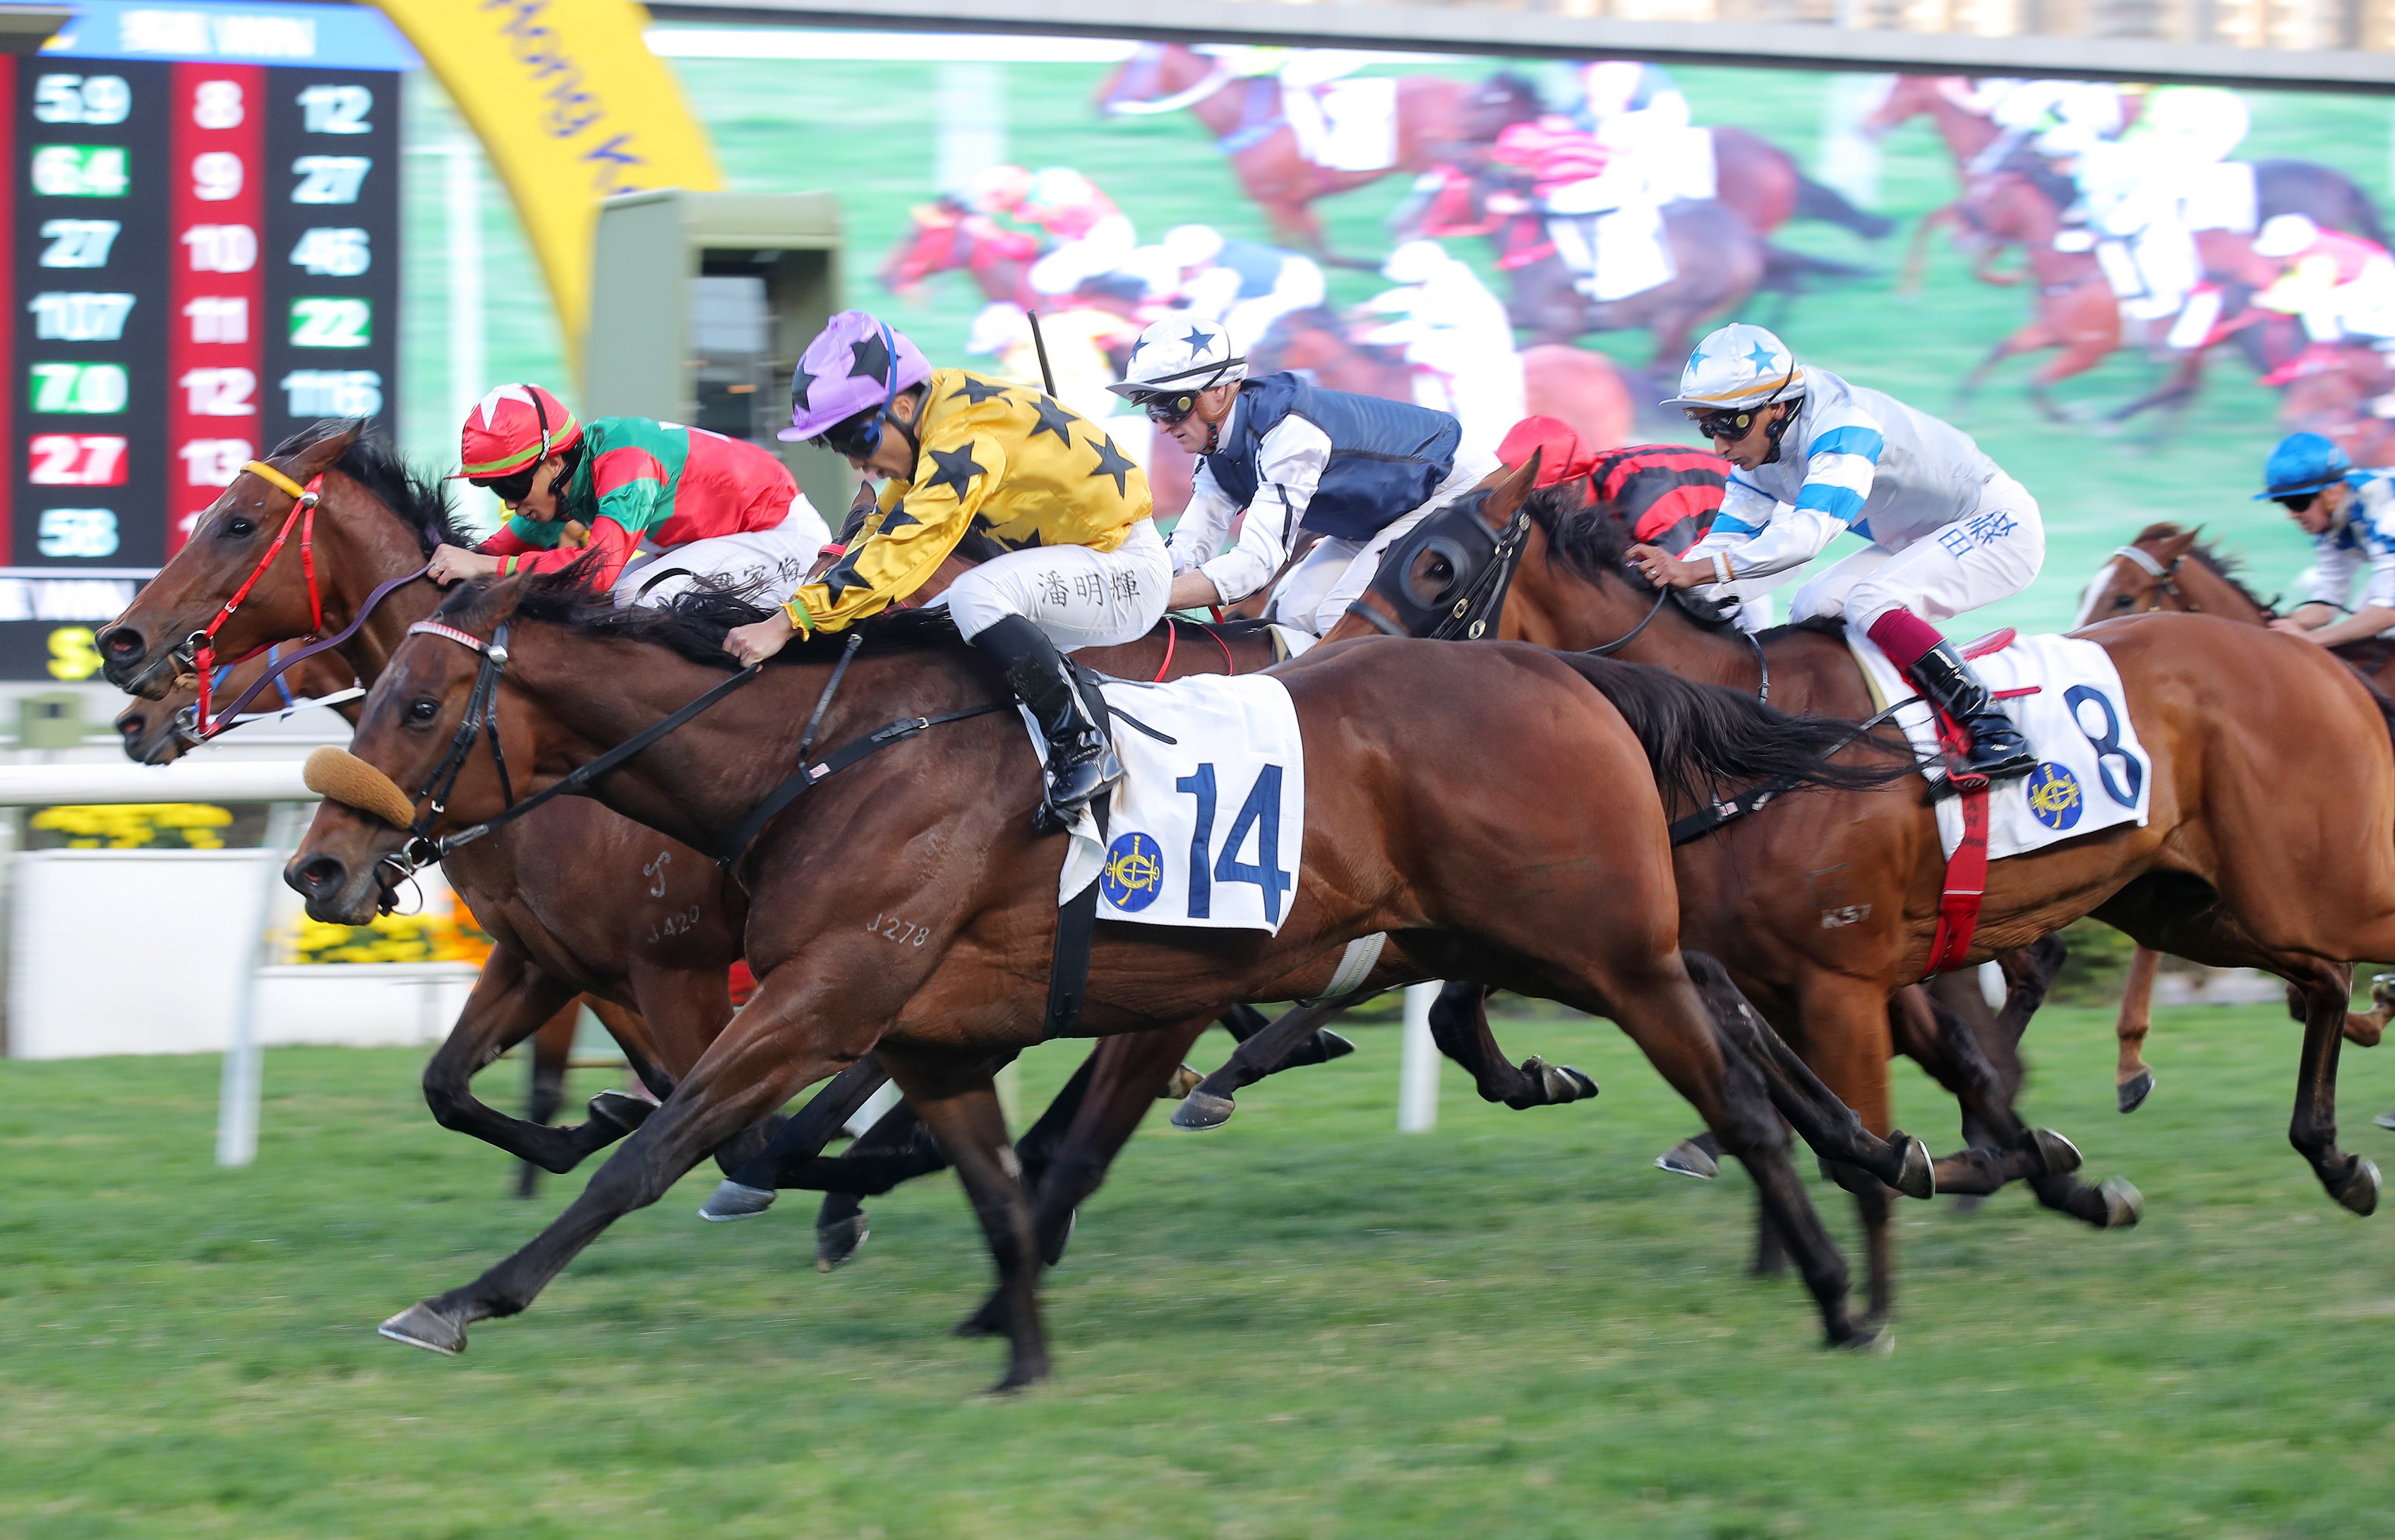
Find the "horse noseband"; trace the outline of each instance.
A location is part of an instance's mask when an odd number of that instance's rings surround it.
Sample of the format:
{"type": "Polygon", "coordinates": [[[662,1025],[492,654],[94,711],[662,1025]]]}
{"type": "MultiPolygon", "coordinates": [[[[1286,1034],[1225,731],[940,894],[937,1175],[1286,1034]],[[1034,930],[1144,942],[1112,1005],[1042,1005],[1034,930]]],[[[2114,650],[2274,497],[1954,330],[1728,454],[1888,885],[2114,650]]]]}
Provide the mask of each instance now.
{"type": "Polygon", "coordinates": [[[446,752],[414,799],[422,806],[402,849],[385,855],[377,864],[393,872],[393,886],[443,858],[445,842],[432,836],[431,825],[443,812],[477,742],[487,732],[491,757],[498,777],[504,806],[512,809],[517,804],[501,744],[497,717],[498,683],[509,658],[509,625],[502,621],[488,641],[440,622],[428,620],[411,625],[406,635],[434,635],[458,644],[478,654],[480,662],[463,715],[446,752]]]}

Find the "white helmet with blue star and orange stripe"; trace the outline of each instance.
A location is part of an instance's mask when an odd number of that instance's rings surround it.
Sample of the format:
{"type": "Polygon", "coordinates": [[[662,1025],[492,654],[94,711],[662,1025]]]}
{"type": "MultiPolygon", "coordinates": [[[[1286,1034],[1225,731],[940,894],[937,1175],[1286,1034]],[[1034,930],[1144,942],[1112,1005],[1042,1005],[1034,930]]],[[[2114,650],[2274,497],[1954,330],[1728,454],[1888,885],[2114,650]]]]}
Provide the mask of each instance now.
{"type": "Polygon", "coordinates": [[[1661,405],[1684,409],[1691,415],[1757,409],[1776,401],[1803,395],[1804,373],[1792,352],[1775,334],[1761,326],[1740,322],[1721,327],[1705,337],[1690,355],[1681,375],[1679,393],[1661,405]]]}
{"type": "Polygon", "coordinates": [[[1184,311],[1156,322],[1144,330],[1131,350],[1124,379],[1108,385],[1107,389],[1144,407],[1158,402],[1184,416],[1197,393],[1217,384],[1234,383],[1246,377],[1246,359],[1234,351],[1227,330],[1220,322],[1199,320],[1184,311]]]}

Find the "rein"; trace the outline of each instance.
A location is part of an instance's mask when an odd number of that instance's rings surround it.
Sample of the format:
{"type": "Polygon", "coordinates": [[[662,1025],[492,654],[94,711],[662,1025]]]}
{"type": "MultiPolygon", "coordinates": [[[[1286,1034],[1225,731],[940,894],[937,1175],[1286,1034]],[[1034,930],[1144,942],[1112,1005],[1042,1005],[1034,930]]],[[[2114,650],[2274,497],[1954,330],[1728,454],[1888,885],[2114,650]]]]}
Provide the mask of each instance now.
{"type": "MultiPolygon", "coordinates": [[[[1733,797],[1722,799],[1672,823],[1668,829],[1670,844],[1675,848],[1700,838],[1737,820],[1760,810],[1775,798],[1803,784],[1801,777],[1783,774],[1733,797]]],[[[1893,717],[1898,711],[1921,702],[1918,695],[1897,701],[1853,726],[1844,739],[1821,757],[1825,759],[1859,740],[1893,717]]]]}
{"type": "Polygon", "coordinates": [[[1146,116],[1171,112],[1192,106],[1217,93],[1237,77],[1230,66],[1218,61],[1214,70],[1186,89],[1162,98],[1140,101],[1109,101],[1104,110],[1110,115],[1146,116]]]}
{"type": "Polygon", "coordinates": [[[1659,588],[1654,605],[1641,621],[1628,632],[1615,640],[1584,650],[1585,655],[1599,656],[1609,656],[1624,648],[1638,638],[1656,619],[1671,598],[1672,590],[1668,587],[1659,588]]]}
{"type": "Polygon", "coordinates": [[[293,506],[265,554],[211,620],[186,639],[197,678],[196,721],[202,739],[213,735],[258,691],[253,688],[232,710],[210,724],[211,686],[216,665],[215,638],[278,558],[296,528],[299,529],[301,559],[307,585],[311,619],[311,635],[323,630],[323,606],[312,558],[312,533],[316,510],[321,501],[323,475],[312,478],[304,487],[264,461],[249,460],[242,468],[294,498],[293,506]]]}

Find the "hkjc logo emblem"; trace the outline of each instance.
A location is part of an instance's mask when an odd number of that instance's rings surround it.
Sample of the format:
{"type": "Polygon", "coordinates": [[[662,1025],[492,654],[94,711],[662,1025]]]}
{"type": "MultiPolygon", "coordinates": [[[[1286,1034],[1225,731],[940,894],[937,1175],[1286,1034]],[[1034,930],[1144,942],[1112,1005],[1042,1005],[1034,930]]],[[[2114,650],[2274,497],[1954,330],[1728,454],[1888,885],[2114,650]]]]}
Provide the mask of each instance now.
{"type": "Polygon", "coordinates": [[[1153,836],[1133,831],[1117,837],[1108,848],[1100,877],[1102,894],[1111,907],[1125,913],[1136,913],[1152,903],[1163,888],[1162,850],[1153,836]]]}
{"type": "Polygon", "coordinates": [[[2084,809],[2084,797],[2081,783],[2071,771],[2055,761],[2042,762],[2026,781],[2028,806],[2032,817],[2047,828],[2061,831],[2071,829],[2081,819],[2084,809]]]}

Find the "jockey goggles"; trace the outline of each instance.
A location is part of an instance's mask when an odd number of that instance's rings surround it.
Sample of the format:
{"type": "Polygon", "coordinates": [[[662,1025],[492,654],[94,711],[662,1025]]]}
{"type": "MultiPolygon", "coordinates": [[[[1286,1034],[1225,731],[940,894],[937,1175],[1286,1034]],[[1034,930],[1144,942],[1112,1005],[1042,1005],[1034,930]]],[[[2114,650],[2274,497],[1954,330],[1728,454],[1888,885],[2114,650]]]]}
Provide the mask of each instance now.
{"type": "Polygon", "coordinates": [[[2300,514],[2309,510],[2321,494],[2319,489],[2313,491],[2277,496],[2271,499],[2291,513],[2300,514]]]}
{"type": "MultiPolygon", "coordinates": [[[[1779,401],[1797,376],[1793,366],[1790,375],[1764,401],[1750,406],[1714,409],[1684,408],[1684,415],[1709,442],[1742,438],[1761,413],[1779,401]]],[[[1769,429],[1775,454],[1779,440],[1793,414],[1784,414],[1769,429]]]]}
{"type": "Polygon", "coordinates": [[[1153,425],[1169,428],[1185,420],[1195,409],[1198,398],[1197,390],[1186,389],[1171,392],[1143,392],[1132,398],[1153,425]]]}
{"type": "Polygon", "coordinates": [[[883,425],[896,396],[897,353],[894,336],[886,322],[879,323],[885,352],[890,361],[884,401],[878,410],[858,414],[830,427],[809,442],[853,460],[867,460],[880,448],[883,425]]]}

